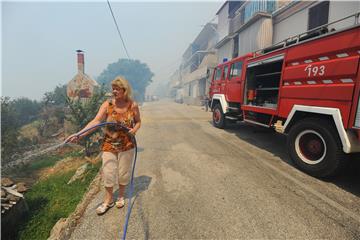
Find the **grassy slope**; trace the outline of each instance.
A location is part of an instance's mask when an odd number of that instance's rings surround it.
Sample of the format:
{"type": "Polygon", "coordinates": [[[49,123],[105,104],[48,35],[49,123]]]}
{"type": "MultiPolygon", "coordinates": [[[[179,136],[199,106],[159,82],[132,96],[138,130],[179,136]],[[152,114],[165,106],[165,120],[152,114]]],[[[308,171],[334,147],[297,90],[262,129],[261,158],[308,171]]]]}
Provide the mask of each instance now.
{"type": "Polygon", "coordinates": [[[60,174],[56,174],[35,184],[30,191],[26,194],[26,198],[29,208],[29,215],[22,225],[22,229],[19,233],[18,239],[47,239],[54,224],[61,218],[65,218],[69,216],[69,214],[73,212],[80,201],[87,188],[99,169],[99,164],[98,164],[90,169],[83,180],[78,180],[69,185],[66,184],[74,173],[76,171],[71,171],[60,174]]]}
{"type": "MultiPolygon", "coordinates": [[[[18,229],[14,229],[15,235],[15,239],[47,239],[52,228],[60,218],[66,218],[74,211],[78,203],[80,202],[90,183],[97,173],[100,167],[100,163],[92,165],[82,180],[78,180],[69,185],[67,183],[77,169],[66,169],[62,171],[58,171],[48,177],[39,179],[24,196],[29,208],[29,215],[19,224],[18,229]]],[[[30,163],[12,170],[9,174],[19,177],[28,177],[37,179],[41,171],[53,166],[59,161],[67,157],[80,158],[84,155],[76,151],[66,151],[62,152],[54,152],[51,154],[42,155],[35,158],[30,163]]],[[[31,139],[40,137],[37,129],[39,122],[35,121],[22,127],[20,131],[22,137],[31,139]]]]}

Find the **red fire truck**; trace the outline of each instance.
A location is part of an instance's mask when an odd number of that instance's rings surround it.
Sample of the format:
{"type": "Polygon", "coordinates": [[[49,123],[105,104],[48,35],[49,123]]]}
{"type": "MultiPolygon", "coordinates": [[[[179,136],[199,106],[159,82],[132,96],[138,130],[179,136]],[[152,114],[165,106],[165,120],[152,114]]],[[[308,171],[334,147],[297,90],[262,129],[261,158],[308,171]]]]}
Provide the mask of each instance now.
{"type": "Polygon", "coordinates": [[[290,155],[296,165],[302,170],[313,176],[322,177],[334,175],[341,169],[349,155],[356,158],[352,153],[360,152],[360,68],[359,64],[360,50],[360,35],[359,12],[342,20],[355,19],[355,24],[340,30],[330,29],[332,24],[338,24],[340,20],[285,40],[280,43],[265,49],[236,58],[217,66],[213,72],[209,95],[211,100],[209,104],[213,112],[213,125],[219,128],[225,128],[228,121],[242,121],[274,129],[278,132],[287,134],[287,147],[290,155]]]}

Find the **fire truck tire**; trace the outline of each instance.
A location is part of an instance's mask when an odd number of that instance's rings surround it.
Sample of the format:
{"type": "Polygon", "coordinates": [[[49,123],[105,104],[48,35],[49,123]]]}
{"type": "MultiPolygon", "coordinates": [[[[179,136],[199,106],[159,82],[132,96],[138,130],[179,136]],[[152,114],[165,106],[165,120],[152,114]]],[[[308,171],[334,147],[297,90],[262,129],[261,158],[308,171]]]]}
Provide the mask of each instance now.
{"type": "Polygon", "coordinates": [[[226,121],[225,116],[223,112],[220,104],[216,104],[214,108],[213,109],[213,125],[218,128],[225,128],[225,125],[226,121]]]}
{"type": "Polygon", "coordinates": [[[315,177],[330,177],[339,173],[345,165],[345,154],[343,153],[341,141],[331,122],[323,119],[309,118],[296,123],[290,130],[287,139],[287,145],[290,156],[297,167],[303,171],[315,177]]]}

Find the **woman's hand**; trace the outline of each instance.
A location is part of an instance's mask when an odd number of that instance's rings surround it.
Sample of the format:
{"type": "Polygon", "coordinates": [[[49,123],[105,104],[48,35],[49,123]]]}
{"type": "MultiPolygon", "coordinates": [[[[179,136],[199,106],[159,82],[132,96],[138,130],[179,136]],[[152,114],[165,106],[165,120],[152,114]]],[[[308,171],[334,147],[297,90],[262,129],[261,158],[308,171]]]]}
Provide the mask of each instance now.
{"type": "Polygon", "coordinates": [[[128,132],[129,133],[134,136],[135,136],[137,129],[133,128],[130,128],[128,132]]]}
{"type": "Polygon", "coordinates": [[[70,135],[65,141],[65,143],[77,143],[80,139],[81,137],[77,134],[79,133],[77,133],[70,135]]]}

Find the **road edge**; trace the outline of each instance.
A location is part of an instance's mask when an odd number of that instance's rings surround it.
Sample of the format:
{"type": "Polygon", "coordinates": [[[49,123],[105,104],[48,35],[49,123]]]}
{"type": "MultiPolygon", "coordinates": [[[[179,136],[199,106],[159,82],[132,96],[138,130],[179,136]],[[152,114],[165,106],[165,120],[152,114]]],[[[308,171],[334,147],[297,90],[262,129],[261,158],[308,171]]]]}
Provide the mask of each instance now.
{"type": "Polygon", "coordinates": [[[88,190],[84,195],[81,201],[77,206],[74,212],[70,214],[68,218],[63,218],[59,219],[50,232],[50,236],[49,236],[48,240],[66,240],[70,239],[71,235],[80,221],[87,207],[96,194],[100,191],[101,187],[101,177],[100,170],[89,186],[88,190]]]}

